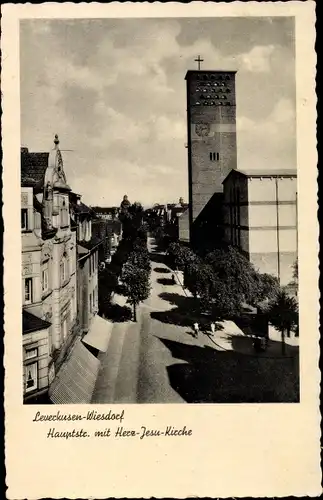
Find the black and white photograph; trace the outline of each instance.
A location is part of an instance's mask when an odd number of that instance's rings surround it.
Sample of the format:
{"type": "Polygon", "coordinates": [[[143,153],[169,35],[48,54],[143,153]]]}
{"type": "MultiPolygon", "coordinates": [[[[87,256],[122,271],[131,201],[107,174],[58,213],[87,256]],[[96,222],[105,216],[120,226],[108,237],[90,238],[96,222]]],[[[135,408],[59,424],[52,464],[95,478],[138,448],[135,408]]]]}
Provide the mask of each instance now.
{"type": "Polygon", "coordinates": [[[315,1],[265,2],[213,2],[142,2],[7,4],[2,9],[1,55],[4,272],[5,451],[7,498],[222,498],[316,496],[322,493],[320,458],[319,290],[316,109],[315,1]]]}
{"type": "Polygon", "coordinates": [[[99,19],[37,19],[20,21],[22,310],[23,378],[25,404],[115,403],[299,403],[298,258],[298,230],[296,145],[295,30],[294,17],[223,18],[99,19]]]}

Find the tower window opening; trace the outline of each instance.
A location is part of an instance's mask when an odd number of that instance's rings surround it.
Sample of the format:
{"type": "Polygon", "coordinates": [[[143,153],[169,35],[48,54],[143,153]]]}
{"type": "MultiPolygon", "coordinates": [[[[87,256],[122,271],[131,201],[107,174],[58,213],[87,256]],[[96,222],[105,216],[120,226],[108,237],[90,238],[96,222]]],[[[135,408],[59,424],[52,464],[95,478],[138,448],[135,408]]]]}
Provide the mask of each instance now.
{"type": "Polygon", "coordinates": [[[210,161],[219,161],[219,153],[214,152],[210,152],[209,155],[210,161]]]}

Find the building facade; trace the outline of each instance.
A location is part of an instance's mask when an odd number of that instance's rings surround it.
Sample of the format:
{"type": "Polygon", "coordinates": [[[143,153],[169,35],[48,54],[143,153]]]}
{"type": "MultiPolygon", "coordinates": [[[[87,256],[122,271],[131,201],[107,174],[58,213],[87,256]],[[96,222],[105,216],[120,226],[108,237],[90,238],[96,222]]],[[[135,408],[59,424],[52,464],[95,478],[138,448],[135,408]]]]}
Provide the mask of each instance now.
{"type": "Polygon", "coordinates": [[[77,313],[81,334],[88,333],[93,317],[98,313],[98,260],[99,248],[103,241],[94,237],[92,233],[92,224],[95,214],[90,207],[81,202],[81,196],[74,193],[70,193],[71,213],[71,217],[73,224],[76,228],[77,252],[77,313]]]}
{"type": "Polygon", "coordinates": [[[188,140],[187,144],[188,156],[189,190],[189,216],[190,236],[193,246],[196,239],[200,242],[202,238],[210,234],[217,238],[221,237],[223,189],[222,182],[231,170],[236,168],[237,164],[236,139],[236,109],[235,86],[235,72],[229,71],[190,71],[186,73],[187,91],[187,128],[188,140]]]}
{"type": "MultiPolygon", "coordinates": [[[[31,315],[43,321],[42,334],[28,331],[28,336],[24,338],[23,346],[25,363],[28,359],[28,349],[41,354],[42,358],[38,365],[38,388],[45,390],[53,380],[75,335],[77,319],[76,294],[76,233],[71,229],[70,220],[69,195],[70,189],[67,183],[57,135],[51,153],[30,153],[26,147],[21,149],[21,221],[22,243],[22,302],[24,312],[29,314],[29,324],[31,320],[31,315]],[[47,355],[43,354],[46,342],[47,355]],[[47,384],[43,383],[47,376],[47,384]],[[32,349],[27,338],[32,343],[32,349]]],[[[26,399],[38,397],[37,391],[28,390],[26,378],[24,384],[24,395],[26,399]]]]}
{"type": "Polygon", "coordinates": [[[281,285],[287,285],[293,280],[293,266],[297,259],[298,242],[297,229],[297,179],[296,170],[274,171],[256,170],[244,171],[232,170],[223,182],[224,190],[224,223],[225,239],[228,244],[235,246],[249,259],[260,272],[268,273],[277,277],[281,285]]]}

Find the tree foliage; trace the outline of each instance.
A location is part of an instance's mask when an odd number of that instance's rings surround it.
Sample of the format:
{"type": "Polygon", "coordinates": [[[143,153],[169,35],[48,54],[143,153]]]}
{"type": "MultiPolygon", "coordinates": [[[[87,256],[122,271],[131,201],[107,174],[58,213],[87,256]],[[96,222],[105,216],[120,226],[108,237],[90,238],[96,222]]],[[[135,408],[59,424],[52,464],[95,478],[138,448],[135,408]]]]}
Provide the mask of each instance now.
{"type": "Polygon", "coordinates": [[[244,304],[257,305],[261,302],[272,300],[276,297],[279,290],[278,280],[273,276],[266,274],[259,274],[252,265],[239,251],[232,247],[220,248],[213,250],[202,259],[189,249],[176,242],[169,246],[167,253],[171,267],[184,270],[184,286],[196,297],[200,298],[201,309],[211,311],[215,318],[231,317],[240,313],[244,304]]]}
{"type": "Polygon", "coordinates": [[[110,302],[111,296],[115,290],[117,286],[118,282],[118,276],[113,268],[109,266],[99,272],[98,279],[98,295],[99,309],[101,310],[106,307],[106,304],[110,302]]]}
{"type": "Polygon", "coordinates": [[[281,290],[277,295],[276,299],[271,303],[269,308],[267,312],[268,318],[271,324],[281,333],[282,339],[282,353],[285,354],[285,336],[286,332],[289,335],[292,330],[298,327],[298,306],[297,302],[294,297],[289,296],[285,290],[281,290]]]}
{"type": "Polygon", "coordinates": [[[143,245],[137,245],[136,247],[135,245],[133,251],[129,254],[128,263],[131,264],[136,267],[143,269],[148,272],[151,270],[151,266],[150,262],[149,255],[147,248],[142,246],[143,245]]]}
{"type": "Polygon", "coordinates": [[[146,270],[141,268],[134,264],[129,260],[124,266],[122,276],[124,287],[125,285],[126,294],[128,298],[127,302],[133,306],[134,319],[136,322],[136,308],[139,304],[141,302],[145,300],[149,297],[150,287],[149,272],[146,270]]]}
{"type": "Polygon", "coordinates": [[[189,248],[184,246],[177,242],[172,242],[169,246],[167,250],[167,254],[168,260],[170,267],[184,271],[185,267],[186,266],[193,263],[197,258],[196,254],[189,248]]]}

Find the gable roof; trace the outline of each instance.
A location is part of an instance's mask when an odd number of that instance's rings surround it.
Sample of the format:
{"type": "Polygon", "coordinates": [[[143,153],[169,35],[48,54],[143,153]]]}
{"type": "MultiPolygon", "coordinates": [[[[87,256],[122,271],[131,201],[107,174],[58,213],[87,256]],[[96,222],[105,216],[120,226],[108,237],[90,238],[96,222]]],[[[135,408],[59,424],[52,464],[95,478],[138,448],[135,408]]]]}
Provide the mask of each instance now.
{"type": "Polygon", "coordinates": [[[23,335],[26,334],[39,330],[45,329],[50,327],[51,325],[52,324],[47,321],[46,321],[23,309],[22,314],[22,331],[23,335]]]}
{"type": "Polygon", "coordinates": [[[27,149],[22,149],[21,154],[21,182],[23,186],[29,186],[42,188],[44,184],[44,179],[46,170],[48,165],[49,152],[30,153],[27,149]]]}
{"type": "Polygon", "coordinates": [[[222,184],[226,182],[228,178],[232,175],[241,175],[245,177],[252,178],[261,178],[282,177],[297,177],[297,169],[272,169],[274,170],[266,169],[244,169],[242,170],[232,169],[223,181],[222,184]]]}

